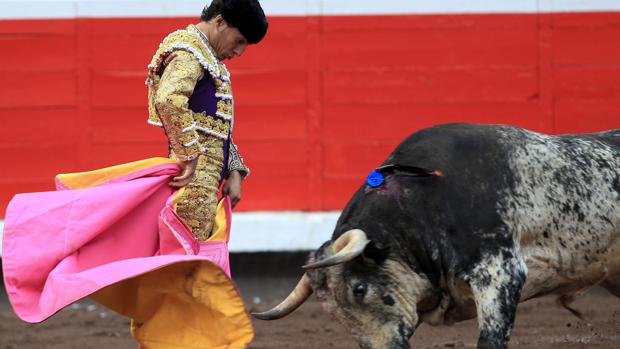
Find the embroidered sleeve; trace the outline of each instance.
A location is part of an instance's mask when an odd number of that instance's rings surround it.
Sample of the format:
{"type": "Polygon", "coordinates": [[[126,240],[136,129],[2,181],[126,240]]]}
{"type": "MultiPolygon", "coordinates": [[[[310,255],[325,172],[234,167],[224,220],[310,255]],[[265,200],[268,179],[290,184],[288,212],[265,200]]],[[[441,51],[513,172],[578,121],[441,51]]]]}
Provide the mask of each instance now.
{"type": "Polygon", "coordinates": [[[233,142],[231,138],[229,145],[228,171],[229,173],[235,170],[240,172],[242,178],[247,177],[250,173],[250,169],[244,164],[243,159],[238,152],[237,146],[233,142]]]}
{"type": "Polygon", "coordinates": [[[192,94],[196,84],[203,73],[203,69],[199,61],[189,52],[179,50],[175,52],[175,56],[166,67],[159,82],[155,98],[155,106],[160,117],[172,150],[180,159],[187,160],[197,157],[201,152],[199,137],[195,128],[196,115],[188,108],[188,101],[192,94]]]}

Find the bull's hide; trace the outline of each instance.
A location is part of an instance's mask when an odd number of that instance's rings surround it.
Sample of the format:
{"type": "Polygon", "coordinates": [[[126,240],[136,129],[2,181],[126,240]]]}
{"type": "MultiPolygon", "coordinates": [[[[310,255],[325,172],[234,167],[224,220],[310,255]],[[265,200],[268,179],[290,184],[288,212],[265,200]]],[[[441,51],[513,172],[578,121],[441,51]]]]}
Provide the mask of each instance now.
{"type": "Polygon", "coordinates": [[[556,294],[567,309],[574,295],[598,283],[620,297],[620,130],[589,134],[550,136],[510,126],[467,124],[448,124],[421,130],[408,137],[390,154],[381,167],[353,196],[342,212],[332,238],[311,255],[306,274],[288,298],[271,311],[255,314],[258,318],[273,319],[287,315],[314,292],[327,310],[349,329],[362,348],[409,348],[408,339],[420,323],[447,324],[477,316],[480,330],[478,348],[506,348],[509,340],[517,305],[521,301],[547,294],[556,294]]]}

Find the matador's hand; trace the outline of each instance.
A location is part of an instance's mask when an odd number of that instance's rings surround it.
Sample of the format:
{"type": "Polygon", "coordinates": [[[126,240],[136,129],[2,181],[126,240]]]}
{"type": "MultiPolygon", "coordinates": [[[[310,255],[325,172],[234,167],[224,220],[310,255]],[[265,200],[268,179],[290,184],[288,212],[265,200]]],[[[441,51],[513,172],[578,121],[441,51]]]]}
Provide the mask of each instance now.
{"type": "Polygon", "coordinates": [[[185,186],[190,183],[194,175],[198,162],[198,156],[195,159],[187,161],[179,161],[178,163],[181,168],[181,174],[173,179],[169,184],[170,186],[177,187],[181,187],[185,186]]]}
{"type": "Polygon", "coordinates": [[[222,189],[222,194],[229,196],[231,200],[231,204],[233,208],[236,206],[241,199],[241,182],[242,178],[240,173],[234,169],[230,173],[222,189]]]}

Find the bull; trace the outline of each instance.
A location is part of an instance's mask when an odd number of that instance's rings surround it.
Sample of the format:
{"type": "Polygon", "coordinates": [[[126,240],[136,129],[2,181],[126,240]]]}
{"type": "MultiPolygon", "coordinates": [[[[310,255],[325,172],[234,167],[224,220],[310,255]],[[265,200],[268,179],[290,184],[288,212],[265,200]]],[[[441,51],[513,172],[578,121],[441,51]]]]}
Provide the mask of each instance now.
{"type": "Polygon", "coordinates": [[[269,320],[283,317],[297,308],[314,292],[324,308],[348,329],[363,349],[409,349],[409,339],[421,323],[448,324],[477,317],[479,332],[477,348],[507,348],[519,302],[549,294],[557,295],[560,303],[577,315],[570,303],[576,296],[597,283],[620,298],[620,130],[589,134],[550,136],[510,126],[469,124],[445,124],[421,130],[406,138],[353,196],[338,219],[332,238],[311,254],[305,273],[291,294],[281,303],[269,311],[253,314],[256,318],[269,320]]]}

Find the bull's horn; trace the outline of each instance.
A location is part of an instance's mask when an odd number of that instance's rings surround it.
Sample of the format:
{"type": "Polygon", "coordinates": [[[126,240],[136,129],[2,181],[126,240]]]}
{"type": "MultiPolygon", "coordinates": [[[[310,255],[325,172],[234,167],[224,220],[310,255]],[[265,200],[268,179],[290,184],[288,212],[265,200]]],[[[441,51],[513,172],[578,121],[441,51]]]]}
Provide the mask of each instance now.
{"type": "Polygon", "coordinates": [[[299,307],[313,292],[310,283],[308,276],[305,273],[293,291],[289,295],[285,300],[275,307],[270,310],[264,312],[256,313],[253,312],[252,315],[257,318],[263,320],[273,320],[281,318],[289,314],[299,307]]]}
{"type": "Polygon", "coordinates": [[[365,232],[359,229],[353,229],[344,233],[334,241],[332,248],[334,253],[333,255],[322,260],[307,264],[302,267],[305,269],[312,269],[331,266],[343,263],[351,260],[361,254],[366,246],[369,242],[365,232]]]}

